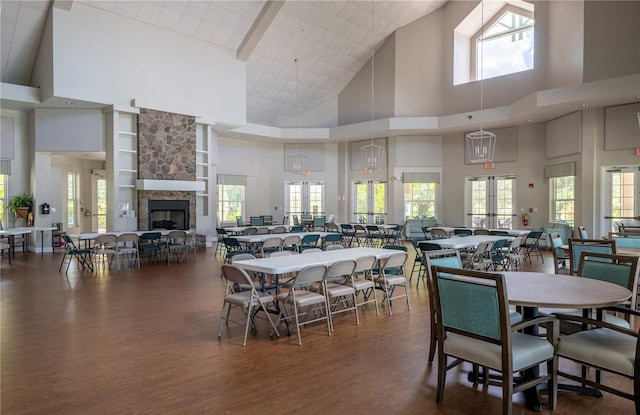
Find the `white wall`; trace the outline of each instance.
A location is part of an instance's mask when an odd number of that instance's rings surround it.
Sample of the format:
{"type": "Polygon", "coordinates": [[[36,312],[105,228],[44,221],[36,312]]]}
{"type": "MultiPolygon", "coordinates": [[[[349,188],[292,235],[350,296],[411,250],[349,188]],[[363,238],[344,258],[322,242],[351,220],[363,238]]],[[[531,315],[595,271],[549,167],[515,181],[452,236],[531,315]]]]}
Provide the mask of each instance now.
{"type": "Polygon", "coordinates": [[[136,105],[178,113],[200,116],[208,119],[235,124],[244,124],[246,120],[246,64],[236,59],[234,51],[191,39],[176,33],[148,25],[141,30],[142,23],[75,2],[70,11],[52,8],[53,24],[54,95],[107,104],[128,105],[135,99],[136,105]]]}

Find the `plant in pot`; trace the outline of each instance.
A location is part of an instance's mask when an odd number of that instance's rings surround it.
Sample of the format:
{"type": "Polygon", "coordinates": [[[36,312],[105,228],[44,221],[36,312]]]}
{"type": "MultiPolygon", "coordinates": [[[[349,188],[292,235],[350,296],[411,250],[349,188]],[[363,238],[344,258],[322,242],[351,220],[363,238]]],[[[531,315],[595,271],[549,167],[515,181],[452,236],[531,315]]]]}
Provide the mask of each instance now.
{"type": "Polygon", "coordinates": [[[10,199],[8,205],[8,209],[12,212],[14,212],[16,218],[22,218],[27,219],[29,214],[33,209],[34,200],[32,195],[29,195],[23,192],[22,194],[14,196],[10,199]]]}

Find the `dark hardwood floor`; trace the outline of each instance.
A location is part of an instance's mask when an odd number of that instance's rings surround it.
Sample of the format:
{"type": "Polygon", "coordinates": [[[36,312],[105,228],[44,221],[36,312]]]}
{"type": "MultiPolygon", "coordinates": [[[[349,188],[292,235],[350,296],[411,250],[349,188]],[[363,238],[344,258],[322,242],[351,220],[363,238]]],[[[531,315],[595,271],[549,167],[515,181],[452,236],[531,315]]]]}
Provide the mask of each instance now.
{"type": "MultiPolygon", "coordinates": [[[[257,331],[250,332],[246,347],[242,347],[243,328],[234,324],[224,328],[221,338],[216,337],[223,295],[219,259],[212,248],[198,251],[197,260],[178,264],[144,265],[141,269],[79,271],[73,265],[67,276],[57,270],[63,254],[29,255],[27,261],[19,253],[11,266],[4,254],[1,259],[1,415],[26,414],[378,414],[499,414],[501,410],[500,388],[475,386],[466,381],[468,366],[449,371],[443,407],[435,404],[437,364],[428,365],[428,296],[424,286],[411,288],[412,311],[399,301],[391,318],[383,307],[379,317],[372,308],[362,312],[360,326],[356,326],[353,316],[346,313],[335,318],[335,334],[329,337],[323,324],[303,328],[303,345],[298,347],[295,335],[271,339],[267,323],[260,319],[257,331]]],[[[633,403],[609,394],[600,399],[560,392],[556,414],[633,414],[633,403]]],[[[522,394],[514,395],[513,414],[533,414],[524,407],[522,394]]],[[[543,265],[534,264],[533,269],[553,270],[550,254],[543,265]]],[[[631,390],[631,382],[622,382],[631,390]]],[[[545,405],[542,413],[551,413],[545,405]]]]}

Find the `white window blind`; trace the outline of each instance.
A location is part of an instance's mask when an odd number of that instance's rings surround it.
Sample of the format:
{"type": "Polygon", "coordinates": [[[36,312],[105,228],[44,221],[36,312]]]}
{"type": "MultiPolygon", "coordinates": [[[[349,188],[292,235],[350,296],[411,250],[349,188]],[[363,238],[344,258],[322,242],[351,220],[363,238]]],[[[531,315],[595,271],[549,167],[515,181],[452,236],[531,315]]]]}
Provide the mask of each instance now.
{"type": "Polygon", "coordinates": [[[217,184],[230,185],[239,185],[246,186],[247,184],[247,180],[246,176],[234,175],[228,175],[218,174],[217,177],[217,184]]]}
{"type": "Polygon", "coordinates": [[[440,172],[412,172],[406,173],[406,171],[403,175],[403,183],[435,183],[440,184],[440,172]]]}
{"type": "Polygon", "coordinates": [[[546,166],[545,165],[544,172],[544,178],[547,179],[556,177],[575,176],[576,166],[576,162],[567,162],[569,163],[564,163],[546,166]]]}

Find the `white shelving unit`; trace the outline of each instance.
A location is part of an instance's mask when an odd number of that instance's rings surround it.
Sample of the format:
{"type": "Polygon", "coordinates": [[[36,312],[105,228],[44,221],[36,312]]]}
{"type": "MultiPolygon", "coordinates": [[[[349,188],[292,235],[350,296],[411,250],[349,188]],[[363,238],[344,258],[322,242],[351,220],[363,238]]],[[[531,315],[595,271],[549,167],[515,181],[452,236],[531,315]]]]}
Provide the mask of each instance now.
{"type": "Polygon", "coordinates": [[[108,181],[107,198],[110,208],[107,214],[107,231],[125,231],[137,229],[137,191],[136,182],[138,178],[138,114],[134,111],[125,111],[112,108],[107,113],[107,126],[106,130],[107,144],[107,171],[108,181]]]}
{"type": "Polygon", "coordinates": [[[208,133],[204,125],[198,125],[196,131],[196,180],[205,182],[205,190],[201,192],[196,192],[196,208],[199,216],[209,216],[209,164],[208,141],[208,133]]]}

